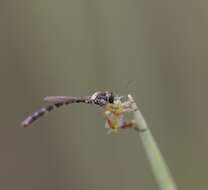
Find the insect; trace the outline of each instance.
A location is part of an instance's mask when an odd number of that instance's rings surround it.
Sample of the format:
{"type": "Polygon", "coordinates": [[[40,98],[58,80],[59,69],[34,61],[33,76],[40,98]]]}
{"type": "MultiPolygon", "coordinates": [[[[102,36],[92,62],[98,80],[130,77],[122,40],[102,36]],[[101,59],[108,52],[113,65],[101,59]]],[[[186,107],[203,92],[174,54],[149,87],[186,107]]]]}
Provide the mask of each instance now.
{"type": "Polygon", "coordinates": [[[132,128],[137,129],[137,126],[134,120],[125,121],[125,113],[131,112],[135,111],[132,108],[131,104],[134,103],[129,100],[122,102],[121,99],[123,97],[117,97],[114,102],[113,104],[105,104],[107,105],[103,106],[105,119],[106,119],[105,127],[108,129],[109,129],[108,134],[109,134],[112,132],[117,132],[119,128],[120,129],[132,128]]]}
{"type": "Polygon", "coordinates": [[[125,121],[124,117],[124,113],[133,111],[132,110],[129,101],[121,102],[122,97],[120,96],[114,96],[112,92],[108,91],[104,91],[104,92],[99,91],[97,92],[96,92],[90,96],[79,97],[71,96],[48,96],[44,98],[44,101],[49,102],[50,104],[38,110],[31,115],[26,118],[21,124],[21,126],[25,127],[29,127],[30,126],[36,121],[43,116],[55,109],[61,107],[65,105],[69,105],[75,103],[79,103],[94,104],[100,106],[102,109],[106,120],[106,124],[105,127],[111,129],[109,133],[113,131],[117,131],[120,128],[134,128],[136,124],[132,121],[128,122],[125,121]]]}

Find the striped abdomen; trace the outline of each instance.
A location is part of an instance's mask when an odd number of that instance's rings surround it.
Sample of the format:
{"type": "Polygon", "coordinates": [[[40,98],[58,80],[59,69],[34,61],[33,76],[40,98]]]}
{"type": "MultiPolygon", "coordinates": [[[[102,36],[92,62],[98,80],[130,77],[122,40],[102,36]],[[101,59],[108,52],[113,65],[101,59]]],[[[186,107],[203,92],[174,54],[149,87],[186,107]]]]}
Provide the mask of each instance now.
{"type": "Polygon", "coordinates": [[[38,110],[31,115],[26,118],[21,124],[21,126],[25,127],[29,127],[32,124],[37,120],[48,113],[55,109],[64,106],[62,105],[67,105],[73,103],[90,103],[90,102],[83,99],[78,99],[80,100],[76,100],[72,101],[72,100],[64,102],[58,102],[47,106],[38,110]]]}

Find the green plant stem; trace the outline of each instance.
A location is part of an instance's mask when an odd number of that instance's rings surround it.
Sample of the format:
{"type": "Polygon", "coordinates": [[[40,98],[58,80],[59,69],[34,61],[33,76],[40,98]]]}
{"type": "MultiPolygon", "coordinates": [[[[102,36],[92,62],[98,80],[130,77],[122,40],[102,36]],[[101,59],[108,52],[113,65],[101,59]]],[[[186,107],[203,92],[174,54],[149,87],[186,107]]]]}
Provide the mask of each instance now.
{"type": "Polygon", "coordinates": [[[160,190],[177,190],[177,188],[173,178],[171,175],[170,171],[166,164],[164,159],[151,133],[150,129],[149,129],[145,120],[137,106],[132,96],[128,95],[129,100],[133,102],[132,107],[135,111],[134,110],[134,115],[135,121],[138,127],[138,128],[135,129],[139,132],[140,137],[146,153],[155,178],[160,190]]]}

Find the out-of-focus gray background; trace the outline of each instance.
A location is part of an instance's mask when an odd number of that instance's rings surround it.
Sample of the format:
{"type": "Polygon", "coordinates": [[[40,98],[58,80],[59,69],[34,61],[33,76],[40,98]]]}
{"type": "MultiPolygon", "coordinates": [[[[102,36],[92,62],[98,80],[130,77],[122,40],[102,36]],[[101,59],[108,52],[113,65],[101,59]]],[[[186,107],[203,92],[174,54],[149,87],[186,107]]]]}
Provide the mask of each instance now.
{"type": "Polygon", "coordinates": [[[180,189],[189,190],[204,189],[208,188],[207,176],[208,144],[207,106],[208,89],[207,85],[208,79],[208,1],[190,1],[186,0],[178,1],[151,1],[85,0],[60,1],[38,0],[34,1],[18,0],[7,1],[3,0],[0,4],[0,103],[0,189],[9,190],[66,190],[70,189],[85,190],[107,190],[145,189],[152,190],[157,188],[138,135],[133,131],[122,131],[118,134],[106,135],[102,115],[96,106],[84,105],[74,105],[60,109],[37,122],[33,128],[28,129],[20,128],[19,124],[23,118],[43,105],[42,97],[49,95],[88,95],[97,90],[106,90],[110,89],[122,95],[132,94],[140,107],[155,137],[180,189]]]}

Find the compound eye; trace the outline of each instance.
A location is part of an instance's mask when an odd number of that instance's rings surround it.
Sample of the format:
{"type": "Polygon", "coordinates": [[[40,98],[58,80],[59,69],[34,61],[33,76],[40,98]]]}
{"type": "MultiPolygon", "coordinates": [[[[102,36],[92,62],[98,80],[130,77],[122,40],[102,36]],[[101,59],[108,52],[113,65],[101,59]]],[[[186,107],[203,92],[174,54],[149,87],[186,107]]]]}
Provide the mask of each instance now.
{"type": "Polygon", "coordinates": [[[114,96],[111,94],[109,97],[109,103],[113,104],[114,102],[114,96]]]}

